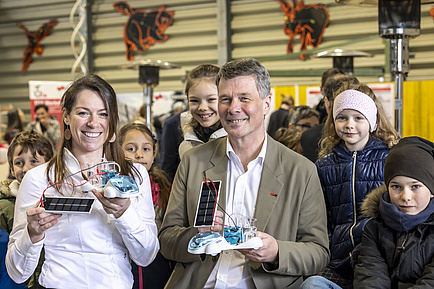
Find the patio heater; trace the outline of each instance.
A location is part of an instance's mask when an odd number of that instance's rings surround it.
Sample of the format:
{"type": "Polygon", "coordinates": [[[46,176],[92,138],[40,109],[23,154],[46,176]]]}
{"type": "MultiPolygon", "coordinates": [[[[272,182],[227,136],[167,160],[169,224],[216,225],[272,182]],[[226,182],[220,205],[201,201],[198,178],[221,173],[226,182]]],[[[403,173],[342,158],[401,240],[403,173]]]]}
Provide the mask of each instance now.
{"type": "Polygon", "coordinates": [[[154,87],[159,84],[159,73],[160,69],[168,69],[177,68],[180,67],[172,63],[161,61],[163,60],[154,60],[148,59],[144,60],[140,60],[131,62],[120,66],[121,69],[139,70],[139,78],[138,80],[139,84],[143,86],[143,102],[146,107],[146,121],[149,126],[152,119],[151,110],[153,99],[153,93],[154,87]]]}
{"type": "Polygon", "coordinates": [[[343,49],[333,49],[331,50],[323,51],[316,54],[315,56],[319,58],[324,58],[331,57],[333,60],[333,68],[338,68],[347,74],[353,75],[354,71],[354,67],[353,63],[354,61],[354,57],[369,57],[373,55],[364,52],[355,50],[343,49]]]}
{"type": "Polygon", "coordinates": [[[421,0],[378,0],[378,7],[379,35],[383,38],[389,40],[390,44],[390,71],[395,82],[395,128],[402,137],[403,129],[403,82],[409,71],[409,40],[420,35],[420,14],[421,0]]]}

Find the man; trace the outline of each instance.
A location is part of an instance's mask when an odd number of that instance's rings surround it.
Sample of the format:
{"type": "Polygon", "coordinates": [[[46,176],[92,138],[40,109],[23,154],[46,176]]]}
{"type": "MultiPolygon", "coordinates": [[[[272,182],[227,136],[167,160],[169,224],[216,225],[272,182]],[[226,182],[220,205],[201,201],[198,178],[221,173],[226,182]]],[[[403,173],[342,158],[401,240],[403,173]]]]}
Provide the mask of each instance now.
{"type": "Polygon", "coordinates": [[[56,149],[58,144],[61,139],[61,133],[59,123],[58,121],[50,117],[49,112],[48,106],[44,104],[40,104],[35,106],[34,111],[36,116],[36,120],[27,124],[26,130],[33,130],[38,132],[42,134],[48,138],[52,143],[53,147],[56,149]]]}
{"type": "Polygon", "coordinates": [[[287,95],[281,94],[282,96],[281,104],[280,108],[276,111],[273,112],[270,116],[267,132],[270,136],[274,137],[274,136],[276,132],[279,128],[287,126],[287,123],[285,124],[289,111],[294,107],[294,100],[292,96],[291,95],[287,95]]]}
{"type": "Polygon", "coordinates": [[[303,157],[273,140],[265,133],[264,116],[269,112],[271,99],[269,74],[261,64],[252,58],[232,61],[224,65],[219,72],[217,80],[219,104],[218,109],[221,122],[229,136],[211,141],[186,152],[176,174],[168,206],[159,236],[162,254],[167,258],[178,262],[165,288],[298,288],[302,280],[302,276],[316,274],[328,264],[329,256],[325,206],[315,166],[303,157]],[[257,219],[258,237],[262,239],[263,245],[259,250],[250,249],[225,251],[214,257],[207,255],[202,260],[200,255],[194,255],[187,252],[189,240],[199,232],[198,228],[193,227],[201,184],[205,177],[213,181],[221,181],[216,225],[207,229],[222,233],[220,224],[233,225],[228,216],[239,213],[246,217],[257,219]]]}

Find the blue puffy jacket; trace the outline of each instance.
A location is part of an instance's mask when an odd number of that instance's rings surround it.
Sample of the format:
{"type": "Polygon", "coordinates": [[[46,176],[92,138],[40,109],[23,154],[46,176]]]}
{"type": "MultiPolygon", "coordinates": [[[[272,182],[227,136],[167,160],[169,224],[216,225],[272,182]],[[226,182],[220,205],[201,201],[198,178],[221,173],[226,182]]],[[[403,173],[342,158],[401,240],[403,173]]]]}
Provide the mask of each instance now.
{"type": "Polygon", "coordinates": [[[383,177],[384,165],[387,156],[390,149],[386,144],[379,140],[371,137],[363,150],[350,152],[343,140],[334,148],[331,153],[317,160],[316,164],[324,195],[327,208],[329,237],[331,256],[329,267],[335,270],[344,270],[350,268],[350,253],[361,241],[364,226],[369,219],[361,214],[360,207],[366,195],[372,190],[378,187],[384,183],[383,177]]]}

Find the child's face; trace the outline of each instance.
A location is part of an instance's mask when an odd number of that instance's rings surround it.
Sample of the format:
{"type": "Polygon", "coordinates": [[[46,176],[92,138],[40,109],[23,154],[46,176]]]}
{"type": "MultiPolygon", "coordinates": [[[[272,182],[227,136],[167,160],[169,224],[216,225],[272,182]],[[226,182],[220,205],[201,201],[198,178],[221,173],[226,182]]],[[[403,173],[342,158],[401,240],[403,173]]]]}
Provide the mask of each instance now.
{"type": "Polygon", "coordinates": [[[42,164],[46,162],[44,157],[37,153],[35,158],[30,150],[28,150],[18,155],[22,148],[21,146],[16,146],[13,156],[13,166],[11,170],[12,175],[16,178],[18,182],[21,182],[23,178],[27,171],[42,164]]]}
{"type": "Polygon", "coordinates": [[[154,160],[153,139],[147,134],[137,130],[130,130],[126,135],[122,144],[122,147],[124,151],[126,158],[136,163],[139,163],[145,166],[149,172],[154,160]]]}
{"type": "Polygon", "coordinates": [[[415,179],[409,177],[401,176],[395,176],[390,182],[388,188],[389,193],[392,204],[396,205],[401,212],[407,214],[412,215],[416,215],[423,211],[429,204],[430,200],[433,196],[428,188],[421,182],[415,179]]]}
{"type": "Polygon", "coordinates": [[[219,118],[218,113],[218,95],[217,88],[216,84],[212,83],[207,80],[197,80],[195,84],[189,89],[188,94],[189,107],[190,111],[194,119],[198,121],[202,127],[210,127],[218,122],[219,118]]]}
{"type": "Polygon", "coordinates": [[[370,136],[370,127],[369,123],[363,114],[355,110],[349,109],[345,109],[336,116],[335,123],[335,129],[338,136],[343,140],[350,151],[359,151],[363,149],[368,141],[370,136]]]}

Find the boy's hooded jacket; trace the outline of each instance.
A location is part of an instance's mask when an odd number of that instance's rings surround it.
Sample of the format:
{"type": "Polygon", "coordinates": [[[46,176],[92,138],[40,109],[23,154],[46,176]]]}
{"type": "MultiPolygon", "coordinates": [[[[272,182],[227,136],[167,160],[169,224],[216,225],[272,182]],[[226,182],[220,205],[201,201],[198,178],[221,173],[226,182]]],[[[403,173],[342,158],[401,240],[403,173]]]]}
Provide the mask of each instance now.
{"type": "Polygon", "coordinates": [[[390,221],[385,221],[382,215],[396,216],[393,205],[389,206],[385,203],[390,202],[385,185],[368,194],[362,206],[363,213],[372,219],[365,226],[362,243],[360,247],[360,253],[355,270],[354,288],[419,288],[434,288],[434,214],[429,214],[434,212],[434,198],[424,212],[426,217],[420,223],[410,230],[401,232],[391,228],[399,226],[398,215],[393,225],[390,221]]]}

